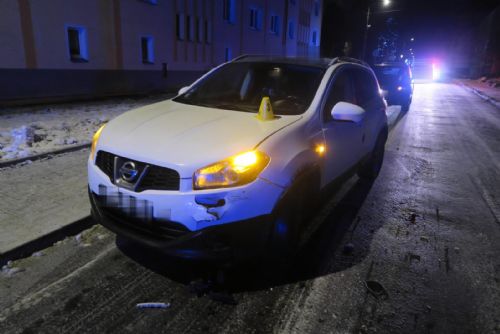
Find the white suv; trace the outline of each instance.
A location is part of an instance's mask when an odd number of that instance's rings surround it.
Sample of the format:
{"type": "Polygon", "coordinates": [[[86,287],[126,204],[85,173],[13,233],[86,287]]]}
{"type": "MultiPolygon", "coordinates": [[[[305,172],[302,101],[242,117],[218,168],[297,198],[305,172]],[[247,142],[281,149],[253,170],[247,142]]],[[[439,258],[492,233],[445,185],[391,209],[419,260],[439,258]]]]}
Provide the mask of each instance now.
{"type": "Polygon", "coordinates": [[[212,70],[188,87],[182,88],[176,98],[126,112],[113,120],[95,134],[88,163],[89,192],[93,218],[117,234],[179,257],[205,259],[243,257],[267,250],[272,254],[285,254],[295,245],[304,226],[306,209],[313,207],[321,191],[334,180],[353,172],[364,178],[372,179],[377,176],[382,164],[387,133],[386,103],[379,93],[379,86],[372,70],[362,62],[350,58],[315,59],[253,56],[242,56],[212,70]]]}

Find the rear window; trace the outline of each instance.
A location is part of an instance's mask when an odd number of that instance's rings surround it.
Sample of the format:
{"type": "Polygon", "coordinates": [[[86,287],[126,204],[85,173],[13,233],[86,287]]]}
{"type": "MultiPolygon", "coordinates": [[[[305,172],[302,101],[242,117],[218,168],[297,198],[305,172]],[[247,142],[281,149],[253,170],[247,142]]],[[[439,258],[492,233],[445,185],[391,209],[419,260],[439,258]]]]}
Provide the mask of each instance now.
{"type": "Polygon", "coordinates": [[[374,66],[374,70],[377,76],[378,81],[383,85],[399,83],[407,81],[410,79],[410,73],[408,68],[399,66],[374,66]]]}

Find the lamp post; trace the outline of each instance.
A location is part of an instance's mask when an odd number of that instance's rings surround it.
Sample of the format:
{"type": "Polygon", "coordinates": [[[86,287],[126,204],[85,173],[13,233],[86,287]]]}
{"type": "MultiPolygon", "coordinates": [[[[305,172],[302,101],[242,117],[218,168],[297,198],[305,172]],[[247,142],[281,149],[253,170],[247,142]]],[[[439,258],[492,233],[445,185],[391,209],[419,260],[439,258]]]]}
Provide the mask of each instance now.
{"type": "MultiPolygon", "coordinates": [[[[371,8],[372,4],[369,4],[368,6],[366,18],[366,23],[365,28],[363,45],[362,52],[362,60],[366,60],[366,52],[368,36],[368,30],[371,26],[370,24],[371,8]]],[[[391,4],[391,0],[383,0],[382,5],[383,3],[383,7],[387,7],[391,4]]]]}

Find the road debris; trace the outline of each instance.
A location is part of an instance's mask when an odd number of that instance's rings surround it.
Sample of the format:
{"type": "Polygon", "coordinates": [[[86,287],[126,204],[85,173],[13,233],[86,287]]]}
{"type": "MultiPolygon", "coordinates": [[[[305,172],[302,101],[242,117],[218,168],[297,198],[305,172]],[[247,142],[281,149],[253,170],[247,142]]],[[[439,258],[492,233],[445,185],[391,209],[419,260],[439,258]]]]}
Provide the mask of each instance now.
{"type": "Polygon", "coordinates": [[[141,309],[151,308],[160,309],[166,309],[170,307],[170,303],[156,302],[148,302],[146,303],[140,303],[136,304],[136,308],[141,309]]]}
{"type": "Polygon", "coordinates": [[[405,256],[405,260],[411,264],[413,261],[420,262],[421,260],[421,259],[420,255],[412,253],[413,252],[408,252],[405,256]]]}
{"type": "Polygon", "coordinates": [[[386,290],[379,282],[371,280],[367,280],[369,281],[365,281],[365,285],[369,293],[371,293],[376,299],[385,300],[389,298],[389,294],[386,290]]]}

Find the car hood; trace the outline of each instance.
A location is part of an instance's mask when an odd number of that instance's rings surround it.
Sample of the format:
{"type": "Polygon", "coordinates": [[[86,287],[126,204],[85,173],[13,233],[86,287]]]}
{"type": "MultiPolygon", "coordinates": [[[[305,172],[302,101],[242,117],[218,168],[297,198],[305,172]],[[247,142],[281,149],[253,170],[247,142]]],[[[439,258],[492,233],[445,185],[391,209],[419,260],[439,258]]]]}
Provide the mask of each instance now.
{"type": "Polygon", "coordinates": [[[259,121],[254,113],[241,112],[188,105],[168,100],[126,112],[109,122],[102,132],[98,143],[97,150],[104,150],[128,158],[174,169],[178,171],[182,178],[190,178],[197,169],[239,153],[255,148],[262,141],[274,133],[300,119],[302,116],[282,116],[272,121],[259,121]]]}

